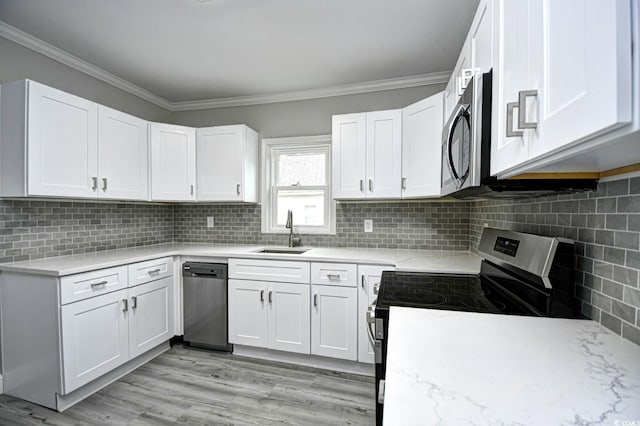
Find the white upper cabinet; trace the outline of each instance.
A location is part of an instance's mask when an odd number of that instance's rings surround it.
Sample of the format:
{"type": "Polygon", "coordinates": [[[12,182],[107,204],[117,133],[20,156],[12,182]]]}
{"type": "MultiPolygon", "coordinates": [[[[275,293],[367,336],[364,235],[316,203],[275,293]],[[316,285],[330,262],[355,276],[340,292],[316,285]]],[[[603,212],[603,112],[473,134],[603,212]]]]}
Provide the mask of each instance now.
{"type": "Polygon", "coordinates": [[[494,0],[494,47],[496,66],[494,70],[494,99],[491,173],[509,176],[513,168],[540,158],[554,155],[559,151],[588,140],[632,121],[631,33],[630,2],[621,0],[568,1],[532,0],[494,0]]]}
{"type": "Polygon", "coordinates": [[[332,194],[335,199],[400,198],[402,154],[402,110],[389,110],[373,112],[333,116],[332,129],[332,194]]]}
{"type": "Polygon", "coordinates": [[[332,121],[332,194],[334,198],[365,198],[366,142],[366,113],[357,113],[333,116],[332,121]]]}
{"type": "Polygon", "coordinates": [[[494,50],[493,41],[493,24],[494,20],[493,11],[493,6],[494,0],[482,0],[479,4],[474,17],[469,35],[470,50],[471,58],[471,67],[474,73],[485,73],[490,71],[494,65],[493,50],[494,50]]]}
{"type": "Polygon", "coordinates": [[[196,136],[197,172],[197,201],[234,201],[257,202],[257,161],[258,135],[255,131],[244,125],[231,125],[197,129],[196,136]]]}
{"type": "Polygon", "coordinates": [[[194,128],[158,123],[151,123],[150,128],[151,136],[150,140],[151,154],[151,198],[155,201],[196,201],[196,132],[194,128]]]}
{"type": "Polygon", "coordinates": [[[99,106],[98,147],[98,173],[99,181],[98,196],[102,198],[143,200],[148,199],[148,169],[149,165],[148,128],[148,122],[138,118],[104,106],[99,106]]]}
{"type": "Polygon", "coordinates": [[[135,117],[29,80],[6,83],[2,86],[1,162],[1,180],[2,196],[35,196],[81,198],[100,198],[142,200],[148,200],[148,122],[135,117]]]}
{"type": "Polygon", "coordinates": [[[97,147],[98,105],[92,102],[64,92],[28,80],[3,85],[2,96],[2,177],[3,195],[71,197],[93,198],[97,196],[97,147]]]}
{"type": "Polygon", "coordinates": [[[444,91],[413,104],[403,109],[402,126],[403,131],[402,140],[402,198],[436,197],[440,195],[441,179],[441,159],[440,154],[443,125],[444,91]]]}

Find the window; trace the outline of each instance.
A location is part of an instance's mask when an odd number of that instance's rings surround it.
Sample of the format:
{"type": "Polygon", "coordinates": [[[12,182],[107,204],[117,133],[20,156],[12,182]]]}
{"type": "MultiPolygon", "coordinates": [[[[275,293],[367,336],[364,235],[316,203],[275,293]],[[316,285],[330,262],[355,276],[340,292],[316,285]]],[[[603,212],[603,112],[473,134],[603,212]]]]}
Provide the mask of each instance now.
{"type": "Polygon", "coordinates": [[[290,232],[285,227],[288,210],[292,211],[293,216],[294,232],[304,234],[335,234],[335,203],[331,198],[330,189],[331,165],[330,136],[263,139],[262,152],[263,163],[262,212],[262,232],[271,233],[281,233],[290,232]]]}

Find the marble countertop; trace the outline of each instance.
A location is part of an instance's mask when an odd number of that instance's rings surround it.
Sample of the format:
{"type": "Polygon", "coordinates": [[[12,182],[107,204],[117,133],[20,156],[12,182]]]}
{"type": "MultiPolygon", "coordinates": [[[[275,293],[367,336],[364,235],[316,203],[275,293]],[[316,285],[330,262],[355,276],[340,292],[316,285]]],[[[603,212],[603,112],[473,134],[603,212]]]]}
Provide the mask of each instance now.
{"type": "Polygon", "coordinates": [[[592,320],[559,319],[392,307],[390,313],[384,415],[384,425],[464,424],[469,425],[582,425],[588,424],[619,425],[640,423],[640,347],[619,337],[592,320]]]}
{"type": "Polygon", "coordinates": [[[256,245],[237,245],[169,243],[59,257],[0,264],[0,270],[55,276],[62,276],[168,256],[203,257],[226,259],[234,257],[268,259],[375,264],[395,266],[396,270],[422,272],[463,273],[474,274],[479,272],[481,259],[473,253],[461,251],[443,251],[421,250],[353,248],[308,247],[308,251],[301,254],[269,253],[257,253],[266,248],[273,248],[272,246],[256,245]]]}

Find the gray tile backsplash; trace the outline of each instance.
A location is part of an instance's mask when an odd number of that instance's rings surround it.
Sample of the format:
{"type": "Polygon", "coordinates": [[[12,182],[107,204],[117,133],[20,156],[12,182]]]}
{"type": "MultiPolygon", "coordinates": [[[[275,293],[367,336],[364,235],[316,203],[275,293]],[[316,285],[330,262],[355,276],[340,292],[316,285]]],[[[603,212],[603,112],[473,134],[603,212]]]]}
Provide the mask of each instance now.
{"type": "MultiPolygon", "coordinates": [[[[577,296],[581,300],[583,313],[635,343],[640,345],[640,177],[602,183],[596,192],[571,194],[519,200],[489,200],[469,202],[443,201],[351,203],[337,203],[337,235],[302,235],[302,244],[312,246],[463,250],[476,250],[483,225],[546,235],[563,236],[576,240],[577,296]],[[374,233],[363,233],[364,219],[373,219],[374,233]]],[[[235,204],[200,204],[166,205],[52,201],[0,200],[0,261],[4,262],[49,257],[168,242],[232,243],[278,245],[286,245],[287,234],[261,234],[260,229],[260,206],[235,204]],[[206,216],[214,216],[214,228],[206,228],[206,216]]]]}
{"type": "Polygon", "coordinates": [[[167,242],[172,241],[173,225],[173,211],[171,205],[134,204],[50,201],[0,200],[0,262],[7,262],[83,253],[167,242]]]}
{"type": "Polygon", "coordinates": [[[472,203],[470,210],[470,248],[475,251],[484,225],[551,236],[563,236],[576,240],[577,284],[577,296],[581,301],[583,313],[624,337],[640,345],[640,302],[639,278],[640,260],[640,178],[618,180],[600,184],[597,191],[589,193],[580,193],[519,200],[486,200],[472,203]]]}
{"type": "MultiPolygon", "coordinates": [[[[469,220],[470,202],[439,202],[350,203],[338,203],[336,213],[336,235],[301,235],[303,245],[316,246],[423,249],[468,250],[469,220]],[[373,233],[363,232],[363,223],[365,219],[373,219],[373,233]]],[[[236,243],[254,244],[287,245],[288,234],[261,234],[261,207],[257,205],[199,205],[190,204],[174,206],[175,223],[173,240],[183,242],[236,243]],[[206,228],[206,216],[213,216],[216,224],[213,228],[206,228]]]]}

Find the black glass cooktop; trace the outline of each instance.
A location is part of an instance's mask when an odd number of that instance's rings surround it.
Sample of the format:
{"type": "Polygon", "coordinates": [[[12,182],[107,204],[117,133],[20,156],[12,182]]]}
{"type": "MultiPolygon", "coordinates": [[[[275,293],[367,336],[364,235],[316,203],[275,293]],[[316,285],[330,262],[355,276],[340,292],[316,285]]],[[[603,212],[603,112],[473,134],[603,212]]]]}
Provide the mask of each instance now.
{"type": "Polygon", "coordinates": [[[452,310],[487,313],[530,315],[530,310],[518,303],[502,292],[493,284],[477,275],[426,274],[422,273],[408,273],[385,271],[382,277],[376,304],[376,309],[387,309],[391,306],[452,310]]]}

